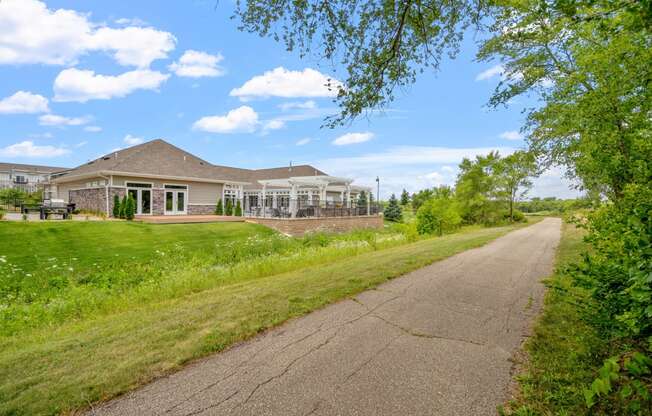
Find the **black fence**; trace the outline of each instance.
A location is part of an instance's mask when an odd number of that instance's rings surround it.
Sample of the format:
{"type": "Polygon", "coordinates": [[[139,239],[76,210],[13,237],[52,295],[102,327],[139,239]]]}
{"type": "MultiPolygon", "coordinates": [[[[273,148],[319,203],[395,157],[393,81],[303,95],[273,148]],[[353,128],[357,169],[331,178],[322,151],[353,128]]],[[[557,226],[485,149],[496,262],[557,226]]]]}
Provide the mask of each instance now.
{"type": "Polygon", "coordinates": [[[321,202],[312,202],[304,200],[278,199],[276,206],[272,203],[267,206],[245,204],[245,208],[243,215],[248,217],[271,218],[308,218],[331,217],[345,217],[356,216],[377,215],[381,210],[378,204],[373,202],[368,206],[365,204],[351,203],[349,207],[339,202],[325,201],[321,202]]]}

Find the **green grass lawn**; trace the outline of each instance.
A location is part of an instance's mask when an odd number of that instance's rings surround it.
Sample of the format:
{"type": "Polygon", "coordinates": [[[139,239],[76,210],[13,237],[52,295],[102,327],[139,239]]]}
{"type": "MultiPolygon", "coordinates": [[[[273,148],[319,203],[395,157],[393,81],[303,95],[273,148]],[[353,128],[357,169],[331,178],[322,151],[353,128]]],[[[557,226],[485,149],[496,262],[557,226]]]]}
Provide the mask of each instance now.
{"type": "Polygon", "coordinates": [[[581,320],[578,304],[589,302],[590,298],[580,290],[572,286],[570,278],[564,271],[564,265],[579,259],[580,255],[587,247],[582,238],[585,233],[573,225],[565,223],[563,227],[562,238],[556,255],[557,272],[546,281],[550,288],[546,294],[543,312],[536,322],[533,335],[526,343],[527,360],[524,364],[524,372],[518,376],[521,389],[520,396],[510,404],[508,414],[521,416],[538,415],[582,415],[591,413],[585,405],[582,389],[590,385],[603,358],[599,356],[604,345],[593,329],[581,320]]]}
{"type": "Polygon", "coordinates": [[[36,258],[13,247],[7,257],[13,261],[22,258],[32,266],[31,273],[6,267],[4,298],[0,299],[0,316],[5,327],[0,335],[0,414],[54,414],[73,411],[132,389],[156,377],[176,369],[188,361],[225,348],[256,333],[461,251],[484,244],[520,226],[488,228],[471,227],[454,234],[412,242],[394,231],[360,231],[341,236],[314,235],[301,239],[289,239],[248,224],[196,224],[179,227],[166,225],[120,224],[113,235],[89,228],[67,228],[87,224],[66,224],[20,229],[22,239],[31,239],[52,227],[72,241],[86,239],[87,245],[79,244],[75,255],[86,266],[73,270],[53,266],[45,256],[36,258]],[[127,258],[129,249],[122,243],[114,242],[129,234],[148,260],[113,262],[95,266],[118,249],[127,258]],[[169,246],[148,251],[145,240],[169,246]],[[174,244],[179,229],[185,233],[184,244],[174,244]],[[11,275],[22,281],[21,285],[11,286],[11,275]],[[100,250],[92,244],[105,244],[100,250]]]}
{"type": "Polygon", "coordinates": [[[190,250],[204,250],[213,242],[240,240],[257,235],[269,235],[273,233],[270,229],[258,225],[246,223],[169,224],[148,224],[136,222],[101,221],[75,222],[71,221],[43,222],[0,222],[0,239],[3,243],[0,255],[4,255],[8,261],[17,264],[27,272],[43,267],[51,257],[70,262],[74,257],[79,268],[110,262],[136,259],[140,261],[150,259],[156,255],[156,250],[168,250],[175,244],[182,244],[190,250]]]}

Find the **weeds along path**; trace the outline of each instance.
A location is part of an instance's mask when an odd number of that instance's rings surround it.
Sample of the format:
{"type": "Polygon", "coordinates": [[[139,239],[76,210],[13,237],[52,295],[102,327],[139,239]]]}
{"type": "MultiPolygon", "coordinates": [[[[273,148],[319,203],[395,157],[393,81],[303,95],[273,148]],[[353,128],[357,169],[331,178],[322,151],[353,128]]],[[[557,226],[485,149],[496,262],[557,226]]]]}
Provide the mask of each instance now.
{"type": "MultiPolygon", "coordinates": [[[[90,415],[202,415],[217,414],[240,415],[414,415],[428,414],[449,415],[495,415],[497,406],[504,401],[510,379],[512,353],[519,347],[532,317],[538,310],[544,289],[539,280],[551,274],[557,245],[560,237],[560,219],[549,218],[532,226],[515,231],[479,248],[469,250],[420,269],[274,329],[224,352],[194,363],[181,371],[158,380],[134,392],[91,410],[90,415]]],[[[391,264],[414,262],[419,250],[412,246],[415,256],[393,256],[380,252],[359,256],[366,263],[356,269],[349,258],[337,266],[351,268],[346,280],[363,281],[370,276],[392,277],[391,264]]],[[[331,269],[327,272],[336,286],[338,271],[331,269]]],[[[313,297],[320,297],[327,288],[312,292],[313,297]]],[[[309,284],[295,279],[287,286],[309,284]]],[[[408,248],[401,247],[390,251],[399,252],[408,248]]],[[[290,299],[291,304],[302,299],[290,299]]]]}

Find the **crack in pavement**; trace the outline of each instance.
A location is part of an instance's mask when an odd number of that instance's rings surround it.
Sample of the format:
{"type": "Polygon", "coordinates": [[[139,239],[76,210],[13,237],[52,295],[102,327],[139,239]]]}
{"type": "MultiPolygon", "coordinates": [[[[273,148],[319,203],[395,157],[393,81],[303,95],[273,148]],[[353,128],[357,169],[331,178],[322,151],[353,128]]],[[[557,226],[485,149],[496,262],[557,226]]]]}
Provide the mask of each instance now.
{"type": "Polygon", "coordinates": [[[439,339],[459,342],[471,344],[479,346],[484,346],[487,344],[479,342],[462,338],[457,338],[451,337],[441,336],[419,332],[409,328],[406,328],[400,325],[390,321],[378,315],[370,315],[384,322],[389,325],[398,329],[402,331],[406,334],[414,337],[432,339],[439,339]]]}
{"type": "Polygon", "coordinates": [[[190,413],[186,413],[182,416],[192,416],[197,415],[206,411],[210,409],[216,408],[218,407],[235,396],[241,391],[237,390],[222,400],[218,402],[202,408],[191,412],[190,413]]]}

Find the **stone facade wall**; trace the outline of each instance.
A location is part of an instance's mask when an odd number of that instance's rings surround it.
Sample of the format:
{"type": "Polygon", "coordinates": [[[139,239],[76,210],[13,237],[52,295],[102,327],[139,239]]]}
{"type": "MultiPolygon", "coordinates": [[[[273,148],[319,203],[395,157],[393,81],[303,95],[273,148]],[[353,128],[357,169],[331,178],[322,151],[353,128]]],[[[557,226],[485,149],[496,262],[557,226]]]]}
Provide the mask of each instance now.
{"type": "Polygon", "coordinates": [[[216,206],[215,204],[211,205],[210,204],[204,205],[200,205],[194,204],[188,206],[188,211],[187,211],[189,215],[211,215],[215,213],[216,206]]]}
{"type": "Polygon", "coordinates": [[[104,187],[100,188],[93,188],[74,190],[69,190],[69,203],[73,203],[77,206],[75,208],[79,210],[83,210],[99,212],[106,212],[106,192],[104,187]]]}
{"type": "Polygon", "coordinates": [[[383,216],[355,216],[353,217],[336,217],[314,218],[279,219],[261,218],[248,218],[247,221],[264,225],[285,234],[298,237],[310,232],[324,231],[327,232],[345,232],[357,229],[372,228],[379,229],[383,227],[383,216]]]}
{"type": "Polygon", "coordinates": [[[118,196],[121,202],[127,191],[123,188],[110,188],[109,191],[109,215],[112,216],[114,204],[114,195],[118,195],[118,196]]]}
{"type": "Polygon", "coordinates": [[[152,189],[152,215],[164,215],[165,201],[165,197],[164,190],[158,189],[152,189]]]}

